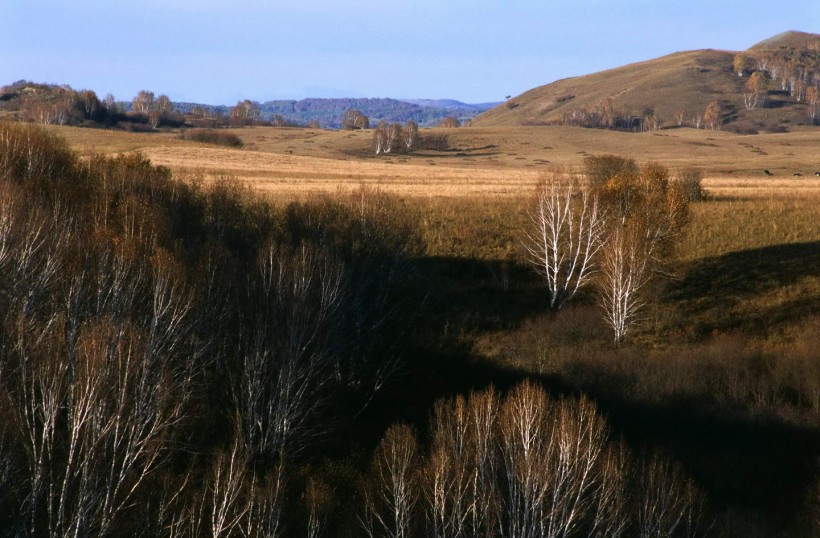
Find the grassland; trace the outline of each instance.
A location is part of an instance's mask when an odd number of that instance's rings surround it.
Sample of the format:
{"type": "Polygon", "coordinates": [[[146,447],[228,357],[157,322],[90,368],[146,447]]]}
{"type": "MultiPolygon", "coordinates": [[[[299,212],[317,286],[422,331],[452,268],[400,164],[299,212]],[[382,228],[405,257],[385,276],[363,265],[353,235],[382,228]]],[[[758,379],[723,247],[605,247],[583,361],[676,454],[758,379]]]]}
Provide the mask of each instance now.
{"type": "Polygon", "coordinates": [[[517,196],[528,193],[546,168],[557,165],[570,170],[581,168],[584,156],[606,153],[632,157],[640,162],[657,161],[673,169],[695,165],[705,172],[705,187],[714,196],[777,196],[808,195],[820,189],[820,183],[813,173],[820,170],[817,149],[820,145],[820,131],[746,136],[687,128],[639,134],[565,127],[497,127],[448,130],[422,130],[422,136],[445,138],[447,149],[421,150],[413,154],[377,158],[369,152],[371,132],[348,132],[302,129],[252,128],[230,130],[244,142],[244,149],[230,149],[180,139],[178,133],[144,134],[69,128],[58,129],[79,152],[121,153],[139,150],[157,164],[168,166],[179,173],[199,175],[206,180],[227,175],[249,182],[264,192],[285,198],[323,191],[348,190],[366,183],[403,196],[432,197],[493,196],[517,196]]]}

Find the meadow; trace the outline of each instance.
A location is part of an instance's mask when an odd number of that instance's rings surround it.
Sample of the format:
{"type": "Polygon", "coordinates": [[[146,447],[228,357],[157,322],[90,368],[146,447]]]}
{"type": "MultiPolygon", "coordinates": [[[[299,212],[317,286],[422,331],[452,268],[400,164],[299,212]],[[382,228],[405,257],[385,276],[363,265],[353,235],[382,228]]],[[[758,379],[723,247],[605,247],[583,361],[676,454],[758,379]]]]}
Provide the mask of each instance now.
{"type": "MultiPolygon", "coordinates": [[[[411,155],[371,156],[370,133],[259,127],[229,130],[244,142],[240,150],[184,139],[176,132],[141,134],[55,127],[77,154],[78,170],[88,167],[92,194],[110,207],[111,217],[87,217],[94,236],[124,258],[141,260],[154,271],[134,282],[160,282],[170,266],[188,277],[199,298],[191,303],[191,331],[207,342],[216,334],[225,340],[206,347],[209,395],[197,401],[187,444],[192,454],[214,454],[214,465],[181,454],[149,483],[181,483],[182,500],[206,490],[216,503],[218,488],[179,472],[187,465],[226,479],[236,457],[229,440],[244,435],[216,422],[243,416],[251,407],[230,411],[232,367],[251,375],[261,345],[252,336],[261,330],[273,348],[288,340],[278,329],[246,329],[267,315],[316,332],[297,335],[318,358],[325,349],[363,362],[357,379],[353,361],[338,375],[347,385],[317,376],[328,392],[316,417],[333,417],[334,431],[318,445],[310,444],[312,431],[299,431],[302,453],[287,458],[293,465],[283,503],[301,519],[289,529],[317,528],[329,535],[356,535],[386,508],[373,500],[405,451],[420,471],[413,479],[418,505],[405,507],[421,521],[438,511],[432,497],[438,469],[454,469],[454,441],[445,434],[457,428],[464,409],[498,406],[499,423],[489,438],[501,441],[524,401],[554,402],[540,424],[576,435],[562,417],[583,415],[602,455],[589,472],[634,491],[624,507],[598,505],[580,524],[585,530],[653,533],[641,503],[679,503],[689,522],[656,522],[676,535],[761,536],[812,536],[820,530],[820,330],[820,178],[814,176],[820,135],[815,131],[746,136],[690,128],[638,134],[560,127],[421,130],[431,143],[411,155]],[[558,312],[548,310],[548,289],[527,263],[522,243],[536,186],[550,167],[581,173],[585,156],[607,153],[659,162],[674,172],[691,165],[703,171],[707,200],[691,203],[688,226],[635,329],[621,345],[613,343],[590,288],[558,312]],[[287,275],[310,270],[323,287],[298,289],[287,275]],[[123,178],[121,169],[145,179],[112,191],[107,178],[123,178]],[[340,322],[311,307],[315,299],[335,306],[340,322]],[[365,511],[350,510],[341,499],[355,499],[365,511]],[[153,172],[133,151],[164,168],[153,172]],[[224,351],[236,347],[245,362],[224,351]],[[170,175],[189,187],[172,187],[170,175]],[[334,278],[341,265],[352,273],[334,278]],[[254,276],[258,264],[267,280],[254,276]],[[155,198],[165,204],[149,211],[155,198]]],[[[264,469],[266,489],[281,472],[281,458],[260,448],[251,469],[264,469]]],[[[180,361],[200,343],[174,337],[173,361],[180,361]]],[[[483,482],[490,498],[515,481],[483,482]]],[[[143,309],[134,322],[148,332],[151,308],[143,309]]],[[[18,320],[9,313],[4,330],[16,335],[18,320]]],[[[120,520],[136,525],[140,516],[126,511],[120,520]]],[[[251,489],[247,508],[262,511],[251,489]]],[[[511,462],[515,446],[497,448],[511,462]]],[[[469,447],[480,444],[471,425],[469,447]]],[[[92,336],[106,337],[106,321],[92,336]]],[[[601,489],[595,502],[614,495],[601,489]]],[[[216,505],[198,513],[216,514],[216,505]]]]}

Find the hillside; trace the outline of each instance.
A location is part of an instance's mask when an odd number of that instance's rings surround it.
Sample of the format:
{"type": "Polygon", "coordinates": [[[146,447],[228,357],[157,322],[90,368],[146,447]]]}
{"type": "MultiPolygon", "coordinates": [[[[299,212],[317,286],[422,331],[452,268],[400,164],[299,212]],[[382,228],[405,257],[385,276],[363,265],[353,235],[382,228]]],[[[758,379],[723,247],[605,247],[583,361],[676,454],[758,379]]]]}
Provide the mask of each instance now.
{"type": "MultiPolygon", "coordinates": [[[[782,70],[768,73],[769,85],[764,105],[748,111],[744,106],[743,93],[748,76],[738,77],[732,66],[736,52],[707,49],[675,53],[654,59],[583,76],[565,79],[532,89],[479,116],[473,123],[478,126],[565,124],[577,125],[587,117],[598,113],[607,99],[611,99],[611,110],[620,117],[632,118],[617,127],[634,129],[645,116],[654,116],[660,126],[693,125],[697,114],[702,114],[709,102],[718,101],[722,107],[724,123],[731,129],[746,133],[758,130],[781,131],[807,122],[807,103],[793,94],[784,80],[782,70]]],[[[795,32],[786,32],[758,44],[746,51],[752,71],[757,67],[753,59],[766,55],[789,60],[797,53],[802,55],[798,65],[807,64],[815,69],[820,56],[817,49],[803,50],[806,44],[820,44],[820,35],[795,32]]]]}

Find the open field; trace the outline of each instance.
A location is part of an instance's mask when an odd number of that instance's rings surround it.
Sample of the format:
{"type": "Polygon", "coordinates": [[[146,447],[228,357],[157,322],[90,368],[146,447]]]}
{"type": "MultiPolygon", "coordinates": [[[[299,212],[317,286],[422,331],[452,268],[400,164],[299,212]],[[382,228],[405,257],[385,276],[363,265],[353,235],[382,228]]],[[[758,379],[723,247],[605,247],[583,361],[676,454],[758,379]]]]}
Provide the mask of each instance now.
{"type": "Polygon", "coordinates": [[[61,127],[58,131],[80,152],[120,153],[139,150],[154,162],[180,173],[198,175],[205,179],[228,176],[247,181],[267,194],[290,198],[323,191],[349,190],[365,184],[404,196],[434,197],[485,196],[515,196],[528,193],[546,168],[557,165],[569,170],[580,169],[584,156],[609,153],[636,158],[640,162],[657,161],[673,169],[692,165],[705,171],[704,187],[714,196],[805,196],[820,192],[820,179],[813,174],[820,170],[820,130],[745,136],[728,133],[687,129],[638,134],[565,127],[506,127],[421,130],[424,137],[446,137],[447,150],[420,150],[413,154],[376,158],[369,152],[371,132],[347,132],[304,129],[252,128],[228,130],[243,139],[245,149],[230,149],[182,140],[177,133],[141,134],[61,127]]]}

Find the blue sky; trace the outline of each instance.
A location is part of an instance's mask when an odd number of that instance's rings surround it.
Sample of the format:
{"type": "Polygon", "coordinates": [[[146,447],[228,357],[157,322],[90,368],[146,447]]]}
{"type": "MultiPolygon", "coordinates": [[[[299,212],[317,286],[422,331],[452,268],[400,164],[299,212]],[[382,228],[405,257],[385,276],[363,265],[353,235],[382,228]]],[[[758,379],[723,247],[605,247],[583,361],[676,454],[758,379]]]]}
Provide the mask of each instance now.
{"type": "Polygon", "coordinates": [[[285,98],[342,97],[453,98],[468,102],[496,101],[558,79],[588,73],[683,50],[703,48],[739,50],[788,29],[820,33],[820,0],[686,0],[539,0],[380,0],[310,0],[288,1],[235,0],[4,0],[0,9],[0,85],[23,79],[94,89],[101,97],[109,92],[126,101],[142,89],[166,94],[173,100],[227,105],[246,98],[260,101],[285,98]]]}

